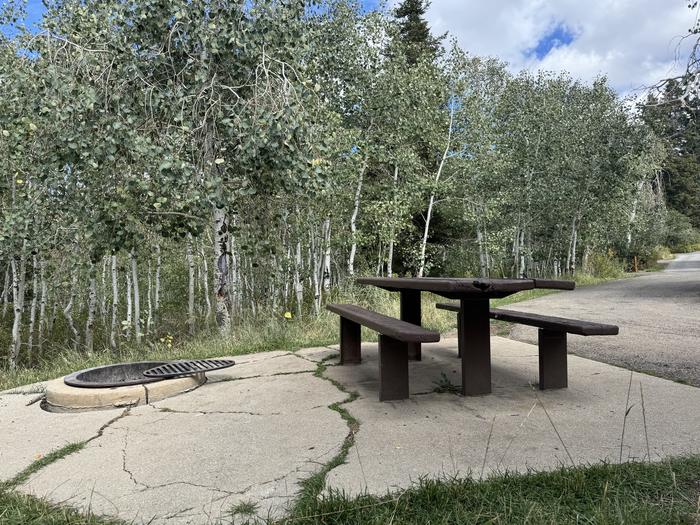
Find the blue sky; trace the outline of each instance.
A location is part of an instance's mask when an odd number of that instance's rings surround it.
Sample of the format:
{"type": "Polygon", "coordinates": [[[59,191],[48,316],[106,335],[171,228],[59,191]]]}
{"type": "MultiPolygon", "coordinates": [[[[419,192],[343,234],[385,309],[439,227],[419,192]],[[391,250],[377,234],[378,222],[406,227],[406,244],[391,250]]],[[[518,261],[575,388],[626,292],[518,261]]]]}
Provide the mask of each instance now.
{"type": "MultiPolygon", "coordinates": [[[[459,41],[462,47],[473,54],[494,56],[508,62],[514,72],[525,69],[567,70],[576,78],[589,81],[602,74],[607,75],[614,89],[623,94],[634,94],[637,89],[654,84],[657,80],[677,73],[682,68],[688,42],[680,39],[694,23],[695,15],[684,0],[561,0],[545,2],[541,0],[510,0],[506,2],[485,2],[481,0],[433,0],[426,16],[435,34],[448,33],[459,41]]],[[[39,20],[44,9],[41,0],[28,0],[28,23],[33,24],[39,20]]],[[[377,8],[381,0],[361,0],[366,9],[377,8]]],[[[391,8],[398,0],[387,0],[391,8]]]]}

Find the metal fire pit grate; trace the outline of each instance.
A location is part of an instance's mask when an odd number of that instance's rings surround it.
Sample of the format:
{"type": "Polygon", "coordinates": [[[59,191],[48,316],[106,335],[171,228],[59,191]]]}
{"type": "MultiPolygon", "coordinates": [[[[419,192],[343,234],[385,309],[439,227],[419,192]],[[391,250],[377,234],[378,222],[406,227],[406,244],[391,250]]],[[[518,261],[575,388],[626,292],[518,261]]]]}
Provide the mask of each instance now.
{"type": "Polygon", "coordinates": [[[233,366],[235,362],[231,360],[211,359],[203,360],[173,361],[154,367],[144,371],[143,375],[150,378],[168,378],[186,376],[226,368],[233,366]]]}

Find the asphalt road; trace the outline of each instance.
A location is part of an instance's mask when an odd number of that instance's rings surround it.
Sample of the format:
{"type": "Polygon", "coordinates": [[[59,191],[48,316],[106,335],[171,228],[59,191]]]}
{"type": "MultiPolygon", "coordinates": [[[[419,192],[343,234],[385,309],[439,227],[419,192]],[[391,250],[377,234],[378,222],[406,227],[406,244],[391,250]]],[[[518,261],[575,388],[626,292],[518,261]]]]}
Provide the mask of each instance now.
{"type": "MultiPolygon", "coordinates": [[[[510,309],[616,324],[620,327],[620,335],[589,337],[569,335],[569,351],[577,355],[687,383],[700,387],[700,252],[680,255],[661,272],[649,273],[596,286],[585,287],[546,296],[506,307],[510,309]]],[[[536,342],[536,329],[517,325],[512,329],[511,338],[527,342],[536,342]]]]}

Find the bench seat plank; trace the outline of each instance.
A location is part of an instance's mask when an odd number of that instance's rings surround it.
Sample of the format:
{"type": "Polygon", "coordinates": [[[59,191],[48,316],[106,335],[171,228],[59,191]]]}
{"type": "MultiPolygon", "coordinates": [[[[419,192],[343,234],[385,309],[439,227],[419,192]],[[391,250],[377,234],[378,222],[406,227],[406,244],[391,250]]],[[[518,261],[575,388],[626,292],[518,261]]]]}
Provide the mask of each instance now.
{"type": "MultiPolygon", "coordinates": [[[[522,324],[536,327],[553,331],[565,332],[583,336],[602,335],[616,335],[620,332],[618,326],[593,322],[531,313],[500,309],[490,309],[490,317],[493,319],[522,324]]],[[[456,312],[459,312],[460,308],[459,304],[451,303],[441,303],[436,305],[437,308],[456,312]]]]}
{"type": "Polygon", "coordinates": [[[360,324],[389,337],[404,342],[438,342],[440,339],[440,333],[428,330],[417,325],[375,312],[366,309],[352,304],[329,304],[325,307],[330,311],[354,322],[360,324]]]}

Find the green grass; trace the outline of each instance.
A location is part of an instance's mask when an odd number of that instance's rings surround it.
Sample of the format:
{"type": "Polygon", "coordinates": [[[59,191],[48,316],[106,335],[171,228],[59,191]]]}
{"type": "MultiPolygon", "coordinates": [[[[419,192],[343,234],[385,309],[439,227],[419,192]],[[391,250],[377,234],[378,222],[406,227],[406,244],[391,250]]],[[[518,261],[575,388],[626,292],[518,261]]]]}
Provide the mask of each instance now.
{"type": "Polygon", "coordinates": [[[377,497],[368,495],[349,498],[337,492],[296,507],[290,517],[279,522],[280,525],[303,524],[345,525],[364,524],[497,524],[696,524],[700,522],[700,457],[689,457],[656,464],[634,463],[619,465],[600,465],[583,468],[568,468],[546,473],[534,473],[522,475],[500,475],[481,482],[468,479],[424,480],[408,490],[377,497]]]}

